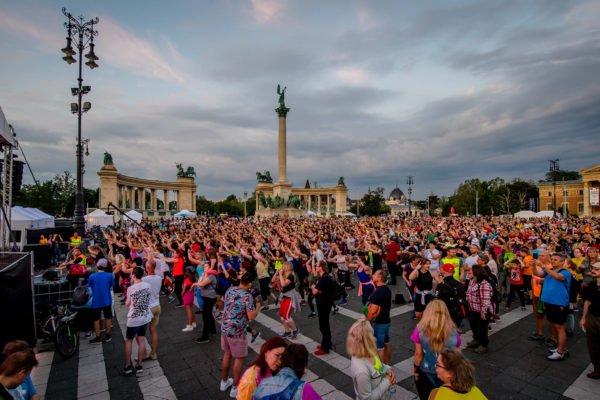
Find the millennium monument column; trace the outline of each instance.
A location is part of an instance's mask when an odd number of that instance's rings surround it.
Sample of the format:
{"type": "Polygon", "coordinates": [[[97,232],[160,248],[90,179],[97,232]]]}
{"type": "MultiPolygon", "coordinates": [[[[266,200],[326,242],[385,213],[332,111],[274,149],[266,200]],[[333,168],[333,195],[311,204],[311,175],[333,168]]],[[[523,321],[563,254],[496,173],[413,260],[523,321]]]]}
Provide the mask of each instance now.
{"type": "Polygon", "coordinates": [[[285,107],[285,96],[286,86],[282,90],[279,84],[277,90],[277,94],[279,94],[279,107],[275,109],[278,115],[279,122],[278,149],[278,176],[277,180],[273,185],[273,196],[279,195],[283,199],[287,200],[292,190],[292,184],[287,179],[287,151],[286,128],[286,118],[290,108],[285,107]]]}

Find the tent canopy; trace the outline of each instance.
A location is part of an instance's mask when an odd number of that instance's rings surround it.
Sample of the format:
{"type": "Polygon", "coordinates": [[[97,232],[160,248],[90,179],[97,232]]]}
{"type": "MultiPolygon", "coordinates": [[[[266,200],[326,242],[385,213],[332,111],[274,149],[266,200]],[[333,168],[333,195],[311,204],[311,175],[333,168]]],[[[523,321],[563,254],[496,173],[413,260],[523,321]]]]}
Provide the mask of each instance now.
{"type": "MultiPolygon", "coordinates": [[[[548,217],[552,217],[554,216],[554,212],[550,210],[544,210],[542,211],[538,211],[540,212],[536,213],[536,217],[541,218],[548,217]]],[[[562,215],[558,212],[556,212],[556,216],[560,218],[561,216],[562,215]]]]}
{"type": "Polygon", "coordinates": [[[87,222],[88,227],[95,226],[100,226],[104,227],[114,225],[114,217],[105,213],[105,212],[100,209],[97,209],[92,212],[86,215],[85,218],[87,222]]]}
{"type": "Polygon", "coordinates": [[[174,217],[179,217],[177,218],[186,217],[193,217],[197,214],[188,210],[181,210],[181,211],[175,214],[174,217]]]}
{"type": "Polygon", "coordinates": [[[54,228],[54,217],[47,214],[35,208],[31,208],[18,206],[14,206],[11,210],[11,225],[13,230],[23,229],[35,229],[54,228]]]}
{"type": "Polygon", "coordinates": [[[514,214],[514,217],[519,218],[534,218],[538,215],[533,211],[527,210],[523,210],[514,214]]]}
{"type": "MultiPolygon", "coordinates": [[[[125,215],[126,215],[130,218],[138,223],[140,223],[142,218],[142,214],[134,210],[131,210],[125,213],[125,215]]],[[[125,218],[125,222],[126,221],[129,219],[125,218]]]]}

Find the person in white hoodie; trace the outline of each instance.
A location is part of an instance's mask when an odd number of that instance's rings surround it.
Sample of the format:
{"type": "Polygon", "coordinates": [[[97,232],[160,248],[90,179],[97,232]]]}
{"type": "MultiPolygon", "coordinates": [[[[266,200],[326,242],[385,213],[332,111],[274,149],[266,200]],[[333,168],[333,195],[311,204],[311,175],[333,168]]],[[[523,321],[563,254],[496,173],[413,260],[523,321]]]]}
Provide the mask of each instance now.
{"type": "Polygon", "coordinates": [[[351,362],[351,373],[357,400],[366,400],[389,399],[394,390],[390,387],[396,383],[395,375],[392,368],[388,365],[384,364],[379,357],[376,348],[376,343],[371,324],[367,321],[363,319],[357,321],[353,324],[348,332],[347,341],[347,352],[352,357],[351,362]]]}

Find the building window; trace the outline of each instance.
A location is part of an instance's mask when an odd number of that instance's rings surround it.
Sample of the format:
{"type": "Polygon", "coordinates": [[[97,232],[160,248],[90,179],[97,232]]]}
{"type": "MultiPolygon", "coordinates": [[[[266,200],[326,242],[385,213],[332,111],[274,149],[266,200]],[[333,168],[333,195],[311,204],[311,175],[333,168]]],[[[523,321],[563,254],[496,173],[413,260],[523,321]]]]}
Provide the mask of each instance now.
{"type": "Polygon", "coordinates": [[[579,190],[579,195],[583,195],[583,193],[584,195],[583,190],[579,190]]]}
{"type": "Polygon", "coordinates": [[[578,203],[578,211],[579,213],[583,213],[584,211],[584,204],[582,203],[578,203]]]}
{"type": "Polygon", "coordinates": [[[552,211],[553,209],[552,203],[547,203],[547,210],[552,211]]]}
{"type": "Polygon", "coordinates": [[[552,192],[548,192],[548,196],[551,197],[552,197],[552,192]]]}

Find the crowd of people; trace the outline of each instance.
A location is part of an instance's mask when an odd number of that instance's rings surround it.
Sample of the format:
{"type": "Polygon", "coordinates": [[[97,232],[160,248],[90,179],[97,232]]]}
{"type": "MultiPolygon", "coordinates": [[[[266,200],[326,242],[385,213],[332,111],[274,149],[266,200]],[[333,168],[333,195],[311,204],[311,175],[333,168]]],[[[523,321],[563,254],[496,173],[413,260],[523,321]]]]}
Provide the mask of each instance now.
{"type": "Polygon", "coordinates": [[[598,219],[521,219],[493,217],[457,217],[282,219],[199,218],[146,222],[143,226],[105,230],[95,241],[107,244],[87,248],[95,268],[80,268],[87,262],[79,246],[62,265],[89,290],[88,303],[79,305],[78,324],[94,344],[111,341],[112,291],[128,308],[124,374],[143,371],[143,360],[157,358],[158,335],[156,330],[161,312],[160,295],[165,296],[170,307],[185,309],[186,322],[182,332],[202,331],[194,341],[199,344],[215,341],[218,332],[223,353],[220,391],[228,391],[233,399],[262,399],[283,392],[282,398],[320,398],[310,384],[301,380],[309,359],[305,346],[293,343],[300,333],[297,318],[316,318],[321,334],[320,347],[313,353],[318,357],[330,353],[332,346],[330,315],[346,304],[349,295],[359,295],[364,306],[364,318],[354,323],[348,332],[346,345],[357,399],[389,399],[396,383],[390,339],[392,301],[413,303],[413,316],[417,324],[410,338],[415,345],[414,379],[420,399],[485,398],[476,386],[473,366],[461,353],[461,333],[470,327],[474,339],[465,345],[480,355],[489,352],[489,327],[511,309],[516,295],[523,313],[531,303],[537,330],[525,339],[541,341],[549,348],[548,361],[559,361],[569,356],[567,337],[575,331],[576,315],[582,310],[579,326],[587,335],[589,355],[594,367],[587,377],[600,379],[600,228],[598,219]],[[252,366],[243,372],[243,364],[248,355],[248,340],[254,342],[260,334],[251,321],[271,307],[278,307],[282,326],[280,337],[268,338],[252,366]],[[138,340],[139,350],[135,367],[131,361],[132,340],[138,340]],[[151,351],[147,354],[144,342],[147,328],[150,332],[151,351]],[[550,337],[545,337],[545,320],[550,324],[550,337]],[[304,305],[311,310],[306,316],[299,313],[304,305]]]}

